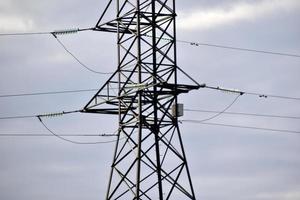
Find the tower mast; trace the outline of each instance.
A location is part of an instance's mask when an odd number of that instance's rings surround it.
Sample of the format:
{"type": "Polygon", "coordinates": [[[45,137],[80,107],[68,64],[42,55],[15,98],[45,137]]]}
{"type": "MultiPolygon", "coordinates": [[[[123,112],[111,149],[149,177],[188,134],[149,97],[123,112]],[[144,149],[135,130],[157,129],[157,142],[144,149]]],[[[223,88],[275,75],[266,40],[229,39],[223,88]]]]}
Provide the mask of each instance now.
{"type": "Polygon", "coordinates": [[[137,200],[144,199],[195,199],[193,187],[178,123],[178,116],[177,95],[199,88],[199,86],[181,84],[177,83],[177,74],[175,0],[110,0],[94,30],[116,33],[118,49],[118,68],[84,108],[84,112],[104,114],[114,114],[118,116],[119,122],[118,140],[115,147],[107,191],[106,199],[133,199],[137,200]],[[116,8],[116,18],[111,20],[104,20],[111,8],[116,8]],[[119,88],[115,94],[113,88],[119,88]]]}

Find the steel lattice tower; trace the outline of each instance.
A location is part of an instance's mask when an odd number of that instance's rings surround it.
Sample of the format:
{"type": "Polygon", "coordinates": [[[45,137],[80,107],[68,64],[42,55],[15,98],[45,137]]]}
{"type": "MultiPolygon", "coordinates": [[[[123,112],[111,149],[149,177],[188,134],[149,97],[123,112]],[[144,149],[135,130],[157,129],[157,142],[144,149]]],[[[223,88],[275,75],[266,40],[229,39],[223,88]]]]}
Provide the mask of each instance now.
{"type": "Polygon", "coordinates": [[[119,123],[118,141],[116,143],[107,192],[106,199],[133,199],[137,200],[144,199],[195,199],[194,192],[178,124],[177,96],[182,93],[186,93],[194,89],[199,89],[198,85],[177,84],[177,77],[175,5],[175,0],[110,0],[94,30],[117,33],[118,55],[118,68],[115,72],[84,108],[84,112],[104,114],[113,114],[118,115],[119,123]],[[116,18],[108,21],[103,20],[111,8],[115,8],[117,12],[116,18]]]}

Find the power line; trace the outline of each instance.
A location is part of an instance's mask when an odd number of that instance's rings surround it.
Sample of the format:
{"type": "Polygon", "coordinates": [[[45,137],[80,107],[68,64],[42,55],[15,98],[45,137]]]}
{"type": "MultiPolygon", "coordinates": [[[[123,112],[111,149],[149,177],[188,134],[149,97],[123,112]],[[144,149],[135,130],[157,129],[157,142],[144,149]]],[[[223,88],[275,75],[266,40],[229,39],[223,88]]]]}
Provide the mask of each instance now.
{"type": "Polygon", "coordinates": [[[251,129],[256,130],[262,130],[275,132],[296,133],[300,133],[300,131],[288,130],[281,129],[265,128],[253,126],[248,126],[236,125],[220,123],[201,122],[201,120],[181,120],[181,122],[185,122],[201,124],[207,125],[218,126],[228,127],[235,128],[251,129]]]}
{"type": "Polygon", "coordinates": [[[201,84],[189,75],[182,69],[179,67],[176,68],[180,71],[188,78],[197,85],[200,87],[198,88],[204,88],[208,89],[217,90],[224,92],[240,94],[252,95],[257,96],[261,98],[275,98],[293,100],[298,100],[299,102],[300,98],[298,97],[291,97],[287,96],[270,94],[265,94],[256,92],[249,92],[236,89],[225,88],[217,86],[211,86],[207,85],[204,83],[201,84]]]}
{"type": "MultiPolygon", "coordinates": [[[[192,46],[198,46],[196,47],[202,46],[206,46],[215,48],[230,49],[228,50],[244,51],[258,53],[274,55],[281,56],[295,57],[299,58],[300,56],[299,54],[295,54],[280,52],[262,50],[246,48],[230,46],[223,45],[210,43],[196,42],[189,41],[183,40],[175,40],[178,42],[188,44],[192,46]]],[[[56,34],[54,35],[63,34],[67,34],[81,31],[94,30],[94,28],[88,28],[84,29],[74,29],[58,31],[46,32],[33,32],[13,33],[0,33],[0,36],[19,36],[38,35],[43,35],[56,34]]],[[[162,39],[166,40],[170,40],[166,38],[162,38],[162,39]]],[[[153,36],[147,35],[144,36],[151,37],[153,36]]]]}
{"type": "MultiPolygon", "coordinates": [[[[210,43],[196,42],[184,40],[179,40],[179,38],[176,42],[188,44],[192,46],[196,46],[197,47],[202,46],[206,46],[216,48],[226,49],[230,50],[243,51],[257,53],[275,55],[279,56],[298,57],[299,59],[300,55],[298,54],[293,54],[289,53],[281,52],[270,51],[262,50],[247,48],[238,47],[230,46],[223,45],[210,43]]],[[[163,40],[170,41],[170,39],[157,37],[157,39],[161,39],[163,40]]],[[[151,35],[150,35],[145,35],[143,36],[152,37],[151,35]]]]}
{"type": "MultiPolygon", "coordinates": [[[[300,117],[295,116],[279,115],[262,114],[256,113],[237,112],[226,112],[212,110],[194,109],[184,109],[185,111],[192,112],[209,113],[220,113],[228,115],[239,115],[250,116],[265,117],[274,118],[291,119],[300,119],[300,117]]],[[[34,118],[38,115],[23,115],[19,116],[14,116],[0,117],[0,120],[19,119],[30,118],[34,118]]]]}
{"type": "MultiPolygon", "coordinates": [[[[76,134],[62,134],[58,135],[48,134],[39,134],[21,133],[14,133],[12,134],[0,134],[0,137],[18,138],[23,137],[55,137],[59,136],[59,138],[64,137],[108,137],[117,136],[119,135],[113,134],[76,134]]],[[[76,142],[76,143],[73,140],[72,143],[78,144],[105,144],[114,143],[119,140],[115,139],[114,140],[102,141],[91,143],[76,142]]],[[[66,140],[71,141],[71,140],[66,139],[66,140]]],[[[119,139],[120,140],[124,138],[119,139]]]]}
{"type": "Polygon", "coordinates": [[[37,35],[49,35],[53,33],[51,32],[25,32],[21,33],[0,33],[0,36],[22,36],[37,35]]]}
{"type": "Polygon", "coordinates": [[[86,65],[75,56],[59,39],[56,35],[57,34],[53,34],[53,35],[57,41],[68,54],[74,59],[83,67],[89,71],[94,73],[104,75],[111,74],[114,72],[105,72],[97,71],[92,69],[86,65]]]}
{"type": "Polygon", "coordinates": [[[35,115],[24,115],[20,116],[12,116],[0,117],[0,120],[5,120],[14,119],[18,119],[33,118],[37,116],[35,115]]]}
{"type": "MultiPolygon", "coordinates": [[[[265,117],[274,118],[291,119],[300,119],[300,117],[292,116],[275,115],[263,114],[253,113],[237,112],[223,112],[223,114],[232,115],[239,115],[250,116],[265,117]]],[[[220,113],[220,111],[209,110],[197,109],[184,109],[185,111],[192,112],[209,113],[220,113]]]]}
{"type": "Polygon", "coordinates": [[[212,116],[205,119],[199,120],[199,122],[203,122],[211,120],[221,115],[233,106],[233,105],[238,99],[242,94],[239,95],[234,99],[232,103],[231,103],[227,106],[221,111],[212,116]]]}
{"type": "MultiPolygon", "coordinates": [[[[18,34],[22,35],[39,34],[52,34],[58,42],[68,54],[69,54],[82,66],[86,69],[94,73],[101,74],[112,74],[112,72],[104,72],[96,71],[90,68],[82,62],[69,50],[67,48],[62,42],[58,39],[57,34],[67,34],[71,31],[58,31],[56,32],[45,32],[25,33],[21,33],[1,34],[4,35],[14,35],[18,34]]],[[[38,93],[20,94],[4,95],[0,95],[0,98],[7,97],[27,96],[40,95],[52,94],[69,93],[85,92],[90,91],[96,91],[96,89],[89,89],[85,90],[81,90],[65,91],[52,92],[38,93]]],[[[300,98],[296,97],[290,97],[279,95],[266,94],[242,91],[240,92],[249,95],[253,95],[258,96],[264,98],[268,98],[268,97],[285,99],[294,100],[300,100],[300,98]]],[[[223,91],[232,92],[232,90],[224,89],[222,89],[219,87],[208,86],[204,84],[205,88],[219,90],[223,91]]],[[[192,78],[192,77],[188,76],[191,80],[199,85],[201,85],[196,81],[192,78]]],[[[91,30],[91,28],[87,29],[78,29],[78,31],[91,30]]],[[[273,54],[284,55],[288,55],[290,54],[275,53],[273,52],[273,54]]],[[[181,40],[177,40],[180,42],[190,43],[192,44],[193,43],[181,40]]],[[[236,49],[249,51],[251,49],[244,49],[234,48],[236,49]]],[[[267,52],[254,50],[257,52],[272,53],[272,52],[267,52]]],[[[182,72],[187,75],[181,68],[177,68],[182,72]]],[[[212,45],[218,47],[223,47],[216,45],[212,45]]],[[[202,43],[196,43],[200,45],[202,43]]]]}
{"type": "MultiPolygon", "coordinates": [[[[0,98],[19,97],[26,96],[32,96],[47,95],[60,94],[75,93],[92,92],[100,90],[98,89],[80,89],[78,90],[66,90],[58,91],[42,92],[24,93],[6,94],[0,95],[0,98]]],[[[197,81],[196,83],[203,88],[211,89],[216,90],[227,92],[242,93],[248,95],[252,95],[257,96],[261,98],[269,98],[267,97],[284,99],[293,100],[300,100],[300,98],[280,95],[269,94],[257,93],[242,91],[235,90],[222,88],[217,86],[207,86],[206,84],[202,84],[200,85],[197,81]]]]}
{"type": "MultiPolygon", "coordinates": [[[[0,137],[47,137],[51,136],[51,137],[55,136],[53,134],[41,133],[27,133],[23,132],[25,133],[0,133],[0,137]]],[[[65,137],[107,137],[118,136],[115,134],[61,134],[58,136],[65,137]]]]}
{"type": "Polygon", "coordinates": [[[75,144],[97,144],[112,143],[117,141],[120,139],[118,135],[115,134],[116,132],[113,134],[97,134],[99,135],[91,134],[57,134],[50,129],[42,120],[42,118],[47,117],[54,117],[63,115],[68,114],[70,114],[78,112],[82,112],[82,110],[76,110],[74,111],[69,111],[65,112],[65,111],[58,113],[54,113],[38,115],[17,116],[5,117],[1,117],[0,119],[8,119],[27,118],[38,118],[40,122],[44,127],[50,134],[38,134],[20,133],[0,134],[0,137],[27,137],[46,136],[54,136],[62,140],[75,144]],[[66,137],[73,137],[75,136],[77,137],[82,136],[80,137],[87,136],[91,137],[98,136],[118,136],[117,140],[104,141],[94,142],[81,142],[75,141],[65,138],[66,137]]]}
{"type": "MultiPolygon", "coordinates": [[[[68,139],[62,136],[59,135],[61,134],[57,134],[53,131],[45,124],[40,116],[36,117],[38,118],[40,122],[46,130],[54,136],[64,141],[75,144],[84,145],[93,145],[98,144],[111,143],[116,142],[121,139],[122,139],[124,138],[119,138],[119,137],[118,135],[118,139],[109,141],[102,142],[104,141],[98,142],[100,141],[96,142],[80,142],[68,139]]],[[[116,132],[118,132],[117,130],[116,132]]]]}
{"type": "Polygon", "coordinates": [[[287,99],[292,100],[300,100],[300,98],[296,97],[283,96],[279,95],[265,94],[257,93],[249,92],[245,92],[245,94],[250,95],[258,96],[264,98],[272,97],[273,98],[287,99]]]}
{"type": "Polygon", "coordinates": [[[93,28],[77,28],[73,29],[68,29],[52,31],[36,32],[21,32],[5,33],[0,33],[0,36],[4,37],[7,36],[22,36],[39,35],[53,35],[51,34],[59,35],[70,34],[79,32],[84,31],[93,30],[93,28]]]}
{"type": "Polygon", "coordinates": [[[47,95],[60,94],[75,93],[92,92],[100,90],[98,89],[83,89],[79,90],[68,90],[58,91],[42,92],[26,93],[9,94],[0,95],[0,98],[14,97],[31,96],[47,95]]]}
{"type": "Polygon", "coordinates": [[[14,116],[10,116],[0,117],[0,120],[18,119],[32,118],[39,117],[53,117],[60,116],[68,114],[79,113],[77,112],[82,112],[82,110],[76,110],[72,111],[66,111],[54,113],[47,113],[36,115],[26,115],[14,116]]]}
{"type": "Polygon", "coordinates": [[[250,95],[257,96],[261,98],[275,98],[282,99],[295,100],[300,101],[300,98],[298,97],[294,97],[279,95],[269,94],[257,93],[244,91],[240,90],[232,89],[223,88],[218,86],[209,86],[205,84],[202,84],[201,87],[204,88],[215,90],[217,90],[225,92],[232,92],[236,93],[238,92],[242,93],[246,95],[250,95]]]}
{"type": "MultiPolygon", "coordinates": [[[[94,73],[105,75],[103,74],[112,74],[112,72],[104,72],[96,71],[92,69],[86,65],[75,56],[58,38],[57,35],[67,34],[74,33],[80,31],[93,30],[93,28],[87,28],[85,29],[73,29],[57,31],[49,32],[40,32],[18,33],[1,33],[0,36],[17,35],[24,35],[47,34],[52,34],[60,45],[61,45],[66,52],[70,55],[82,66],[86,69],[94,73]]],[[[274,54],[279,55],[289,56],[300,57],[300,55],[296,55],[283,53],[272,52],[241,48],[218,45],[203,43],[198,43],[181,40],[176,40],[179,42],[188,43],[192,45],[203,45],[216,47],[223,48],[228,48],[236,50],[252,51],[262,53],[274,54]]],[[[268,98],[268,97],[285,99],[296,100],[300,100],[300,98],[296,97],[290,97],[279,95],[266,94],[250,92],[240,91],[242,93],[249,95],[253,95],[258,96],[264,98],[268,98]]],[[[30,94],[26,94],[4,95],[0,95],[0,97],[26,96],[34,95],[53,94],[66,93],[81,92],[80,90],[78,91],[69,91],[42,93],[30,94]]],[[[181,68],[177,67],[177,68],[191,79],[194,82],[199,85],[200,85],[205,88],[219,90],[223,91],[232,92],[234,91],[233,90],[221,88],[221,87],[208,86],[205,84],[200,84],[196,81],[190,76],[187,75],[181,68]]],[[[94,91],[94,89],[90,89],[92,90],[82,90],[82,92],[87,91],[94,91]]],[[[145,35],[149,37],[151,36],[147,35],[145,35]]],[[[237,92],[236,89],[234,92],[237,92]]],[[[167,40],[169,39],[164,39],[167,40]]]]}
{"type": "Polygon", "coordinates": [[[185,43],[190,45],[193,46],[205,46],[217,48],[227,49],[231,50],[244,51],[258,53],[274,55],[281,56],[296,57],[300,58],[300,56],[299,54],[295,54],[285,53],[281,52],[269,51],[254,49],[238,47],[230,46],[221,45],[217,44],[207,43],[194,42],[182,40],[177,40],[177,42],[185,43]]]}
{"type": "Polygon", "coordinates": [[[36,32],[18,33],[0,33],[0,36],[18,36],[37,35],[53,35],[57,41],[68,54],[72,56],[72,58],[76,60],[80,65],[91,72],[104,75],[108,74],[112,74],[112,72],[103,72],[97,71],[92,69],[86,65],[81,61],[63,44],[61,40],[59,40],[57,36],[59,35],[63,35],[76,33],[82,31],[93,30],[93,28],[89,28],[81,29],[77,28],[79,29],[70,29],[60,30],[49,32],[36,32]]]}

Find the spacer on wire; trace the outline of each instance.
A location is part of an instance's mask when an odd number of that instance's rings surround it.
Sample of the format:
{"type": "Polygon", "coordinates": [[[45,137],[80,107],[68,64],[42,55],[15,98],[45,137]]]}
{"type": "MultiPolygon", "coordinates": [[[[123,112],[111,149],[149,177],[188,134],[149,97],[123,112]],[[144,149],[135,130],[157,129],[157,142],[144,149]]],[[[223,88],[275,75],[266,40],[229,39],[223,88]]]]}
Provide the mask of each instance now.
{"type": "Polygon", "coordinates": [[[259,95],[260,98],[268,98],[268,96],[263,94],[259,95]]]}
{"type": "Polygon", "coordinates": [[[190,45],[195,46],[199,46],[199,44],[194,42],[191,42],[190,45]]]}

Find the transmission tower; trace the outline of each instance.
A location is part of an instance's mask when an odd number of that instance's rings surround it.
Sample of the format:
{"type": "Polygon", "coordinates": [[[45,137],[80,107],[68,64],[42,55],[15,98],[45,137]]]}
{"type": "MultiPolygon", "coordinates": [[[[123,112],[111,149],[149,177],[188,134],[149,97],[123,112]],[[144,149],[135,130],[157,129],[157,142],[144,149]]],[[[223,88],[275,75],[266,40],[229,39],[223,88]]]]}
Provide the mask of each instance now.
{"type": "Polygon", "coordinates": [[[178,124],[178,118],[181,113],[177,101],[177,96],[182,93],[186,93],[200,87],[197,85],[177,83],[178,71],[176,53],[176,45],[175,0],[110,0],[94,30],[117,33],[118,68],[84,108],[84,112],[104,114],[113,114],[118,116],[119,123],[118,140],[115,147],[107,191],[106,199],[132,199],[136,200],[145,199],[151,200],[156,199],[195,199],[194,191],[178,124]],[[115,19],[105,20],[112,16],[110,10],[114,10],[116,15],[115,19]]]}

